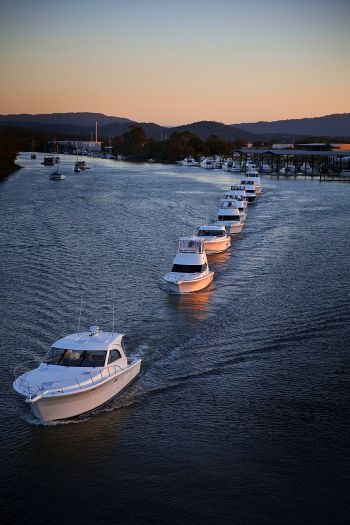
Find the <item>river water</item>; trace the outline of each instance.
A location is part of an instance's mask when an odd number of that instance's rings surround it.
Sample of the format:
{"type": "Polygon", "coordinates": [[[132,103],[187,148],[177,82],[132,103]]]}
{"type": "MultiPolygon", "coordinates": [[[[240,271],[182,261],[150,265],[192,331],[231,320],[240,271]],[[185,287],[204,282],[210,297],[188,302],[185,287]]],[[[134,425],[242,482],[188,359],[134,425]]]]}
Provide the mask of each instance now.
{"type": "Polygon", "coordinates": [[[47,180],[50,169],[22,154],[19,161],[25,167],[0,184],[1,370],[1,433],[2,513],[11,522],[33,524],[93,523],[104,524],[339,524],[348,523],[350,475],[349,338],[349,185],[314,181],[263,178],[264,194],[249,211],[247,224],[241,236],[235,239],[229,252],[208,259],[216,278],[207,291],[181,297],[167,294],[161,278],[171,268],[178,237],[213,218],[219,196],[238,178],[228,173],[175,166],[134,164],[91,158],[89,172],[73,174],[74,157],[62,156],[61,167],[67,178],[60,182],[47,180]],[[115,328],[128,335],[125,341],[129,353],[143,358],[141,377],[119,397],[89,416],[55,424],[38,423],[12,389],[12,369],[29,358],[41,358],[54,340],[77,330],[81,293],[83,289],[82,328],[97,323],[104,331],[112,328],[112,298],[115,293],[115,328]]]}

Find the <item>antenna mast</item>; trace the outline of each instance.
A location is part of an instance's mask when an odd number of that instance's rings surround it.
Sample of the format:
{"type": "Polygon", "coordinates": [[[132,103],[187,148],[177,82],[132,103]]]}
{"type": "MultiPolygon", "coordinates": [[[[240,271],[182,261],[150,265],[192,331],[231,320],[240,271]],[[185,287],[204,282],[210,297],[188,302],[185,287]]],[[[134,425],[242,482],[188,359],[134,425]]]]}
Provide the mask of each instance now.
{"type": "Polygon", "coordinates": [[[81,317],[82,311],[83,295],[83,290],[82,288],[81,298],[80,309],[78,325],[78,332],[80,331],[81,317]]]}
{"type": "Polygon", "coordinates": [[[113,320],[112,329],[112,333],[114,333],[115,317],[115,291],[113,294],[113,310],[112,308],[113,314],[113,320]]]}

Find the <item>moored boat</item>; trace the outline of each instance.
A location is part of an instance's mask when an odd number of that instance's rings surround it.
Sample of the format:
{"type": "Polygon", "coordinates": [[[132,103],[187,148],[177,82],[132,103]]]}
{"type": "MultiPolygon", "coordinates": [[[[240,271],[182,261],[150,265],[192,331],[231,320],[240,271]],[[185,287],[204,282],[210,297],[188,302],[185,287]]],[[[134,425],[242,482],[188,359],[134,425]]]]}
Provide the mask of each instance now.
{"type": "Polygon", "coordinates": [[[44,156],[43,162],[41,164],[45,166],[54,166],[55,162],[55,157],[52,155],[46,155],[48,156],[44,156]]]}
{"type": "Polygon", "coordinates": [[[50,180],[63,180],[65,179],[65,175],[62,173],[58,171],[58,166],[56,170],[56,171],[52,173],[49,177],[50,180]]]}
{"type": "Polygon", "coordinates": [[[174,259],[172,270],[163,277],[170,292],[181,294],[186,294],[201,290],[207,287],[212,281],[214,276],[214,272],[209,270],[205,249],[205,240],[198,237],[182,237],[179,241],[178,251],[174,259]]]}
{"type": "Polygon", "coordinates": [[[114,397],[130,383],[140,373],[141,359],[130,359],[126,357],[123,341],[123,334],[115,333],[101,332],[98,326],[91,326],[89,332],[81,332],[70,335],[55,342],[39,366],[20,375],[15,370],[16,378],[13,384],[15,391],[24,397],[36,417],[44,421],[50,421],[71,418],[88,412],[104,404],[114,397]]]}

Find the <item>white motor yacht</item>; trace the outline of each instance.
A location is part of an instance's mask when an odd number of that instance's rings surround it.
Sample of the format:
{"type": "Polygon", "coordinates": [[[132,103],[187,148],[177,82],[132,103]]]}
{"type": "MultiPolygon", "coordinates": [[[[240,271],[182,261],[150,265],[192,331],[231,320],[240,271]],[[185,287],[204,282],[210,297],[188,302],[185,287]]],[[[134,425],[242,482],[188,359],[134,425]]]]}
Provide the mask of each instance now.
{"type": "Polygon", "coordinates": [[[241,186],[243,186],[246,193],[248,204],[253,204],[256,200],[256,191],[254,183],[254,181],[250,180],[245,180],[245,179],[241,181],[241,186]]]}
{"type": "Polygon", "coordinates": [[[244,204],[245,209],[247,209],[248,205],[247,195],[245,189],[245,187],[240,185],[232,185],[230,190],[229,194],[239,197],[241,197],[244,204]]]}
{"type": "Polygon", "coordinates": [[[232,191],[229,192],[225,194],[225,199],[229,200],[233,200],[235,202],[235,206],[240,210],[241,217],[244,223],[246,221],[247,215],[247,202],[242,196],[234,194],[236,193],[232,191]]]}
{"type": "Polygon", "coordinates": [[[106,403],[127,386],[140,372],[141,360],[126,358],[123,341],[123,334],[117,333],[101,332],[98,326],[91,326],[89,332],[80,332],[65,337],[55,342],[48,353],[38,367],[19,376],[19,366],[15,371],[16,378],[13,384],[15,391],[22,395],[30,406],[35,416],[44,421],[50,421],[71,418],[90,411],[106,403]]]}
{"type": "Polygon", "coordinates": [[[308,175],[312,174],[313,172],[312,168],[308,162],[304,162],[301,167],[301,170],[303,174],[308,175]]]}
{"type": "Polygon", "coordinates": [[[236,201],[229,199],[221,199],[219,205],[217,216],[218,219],[215,224],[221,225],[225,225],[226,231],[230,234],[236,234],[241,233],[244,225],[244,218],[245,214],[236,206],[236,201]]]}
{"type": "Polygon", "coordinates": [[[181,161],[179,161],[179,164],[186,167],[195,167],[199,166],[199,163],[191,156],[189,156],[187,157],[181,161]]]}
{"type": "Polygon", "coordinates": [[[214,159],[207,158],[203,158],[200,163],[200,167],[207,169],[214,169],[215,167],[215,163],[214,159]]]}
{"type": "Polygon", "coordinates": [[[230,247],[231,243],[231,238],[227,233],[224,225],[215,225],[204,225],[199,227],[197,235],[205,240],[205,251],[207,255],[220,253],[226,251],[230,247]]]}
{"type": "Polygon", "coordinates": [[[214,272],[209,270],[205,249],[205,239],[197,237],[181,237],[179,241],[178,251],[174,259],[172,270],[163,277],[170,291],[179,294],[186,294],[201,290],[208,286],[214,278],[214,272]]]}
{"type": "Polygon", "coordinates": [[[262,187],[261,180],[259,174],[259,172],[255,169],[248,169],[245,175],[245,180],[253,181],[255,188],[256,194],[259,195],[262,193],[262,187]]]}
{"type": "Polygon", "coordinates": [[[242,171],[241,164],[239,161],[234,161],[230,169],[231,172],[240,173],[242,171]]]}
{"type": "Polygon", "coordinates": [[[260,167],[260,171],[261,173],[265,173],[267,174],[271,173],[272,169],[270,165],[268,163],[264,162],[263,162],[260,167]]]}

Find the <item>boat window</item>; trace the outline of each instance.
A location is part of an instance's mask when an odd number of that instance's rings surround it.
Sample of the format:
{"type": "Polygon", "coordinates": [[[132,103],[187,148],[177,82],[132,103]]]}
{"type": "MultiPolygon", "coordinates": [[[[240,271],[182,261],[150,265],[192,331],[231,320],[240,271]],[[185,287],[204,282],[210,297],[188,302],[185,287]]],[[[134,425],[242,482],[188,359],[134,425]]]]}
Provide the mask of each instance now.
{"type": "Polygon", "coordinates": [[[226,231],[222,230],[199,230],[198,235],[199,236],[206,237],[213,236],[218,237],[222,237],[226,235],[226,231]]]}
{"type": "Polygon", "coordinates": [[[43,362],[47,364],[57,365],[61,359],[65,351],[65,349],[63,349],[52,347],[44,359],[43,362]]]}
{"type": "Polygon", "coordinates": [[[85,351],[79,351],[68,349],[67,349],[58,364],[61,366],[77,366],[75,367],[81,366],[85,351]]]}
{"type": "Polygon", "coordinates": [[[199,265],[188,265],[174,264],[172,270],[172,272],[185,273],[199,273],[204,272],[207,268],[207,264],[199,265]]]}
{"type": "Polygon", "coordinates": [[[223,215],[219,215],[218,218],[219,221],[239,221],[240,219],[240,217],[239,216],[229,215],[230,216],[223,215]]]}
{"type": "Polygon", "coordinates": [[[109,354],[108,364],[113,362],[121,358],[121,355],[119,351],[115,349],[112,349],[109,354]]]}
{"type": "Polygon", "coordinates": [[[63,366],[86,367],[93,367],[104,366],[105,362],[106,355],[106,351],[79,351],[68,349],[61,349],[52,347],[47,355],[44,359],[43,362],[47,364],[63,366]]]}
{"type": "Polygon", "coordinates": [[[105,364],[106,355],[106,351],[86,351],[85,354],[82,364],[83,367],[103,367],[105,364]]]}

